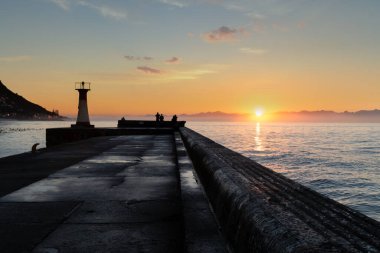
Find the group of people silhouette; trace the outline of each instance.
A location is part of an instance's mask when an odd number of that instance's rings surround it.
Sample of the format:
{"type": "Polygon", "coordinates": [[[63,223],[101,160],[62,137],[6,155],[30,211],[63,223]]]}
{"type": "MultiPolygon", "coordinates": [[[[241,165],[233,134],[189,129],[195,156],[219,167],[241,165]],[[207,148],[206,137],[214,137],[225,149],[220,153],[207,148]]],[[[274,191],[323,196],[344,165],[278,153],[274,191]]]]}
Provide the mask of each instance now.
{"type": "MultiPolygon", "coordinates": [[[[163,122],[164,120],[164,115],[159,113],[158,111],[155,116],[156,118],[156,122],[163,122]]],[[[175,122],[177,122],[177,117],[178,119],[177,115],[173,115],[172,120],[170,121],[175,122]]]]}
{"type": "Polygon", "coordinates": [[[156,118],[156,122],[160,122],[159,121],[161,122],[164,121],[164,115],[159,113],[158,111],[155,116],[156,118]]]}

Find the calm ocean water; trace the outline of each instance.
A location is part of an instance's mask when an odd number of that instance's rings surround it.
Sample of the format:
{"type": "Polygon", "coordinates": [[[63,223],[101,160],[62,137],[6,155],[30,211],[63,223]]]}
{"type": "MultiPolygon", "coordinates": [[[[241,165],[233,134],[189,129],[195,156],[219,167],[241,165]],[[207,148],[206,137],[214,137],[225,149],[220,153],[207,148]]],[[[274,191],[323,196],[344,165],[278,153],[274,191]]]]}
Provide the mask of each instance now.
{"type": "MultiPolygon", "coordinates": [[[[380,221],[380,124],[343,124],[321,123],[249,123],[203,122],[189,122],[187,126],[223,145],[232,149],[268,167],[313,189],[380,221]]],[[[17,121],[0,121],[0,157],[29,151],[34,143],[41,143],[40,147],[45,147],[45,129],[52,127],[69,127],[72,122],[39,122],[17,121]]],[[[117,121],[93,121],[96,126],[104,126],[115,127],[117,121]]]]}

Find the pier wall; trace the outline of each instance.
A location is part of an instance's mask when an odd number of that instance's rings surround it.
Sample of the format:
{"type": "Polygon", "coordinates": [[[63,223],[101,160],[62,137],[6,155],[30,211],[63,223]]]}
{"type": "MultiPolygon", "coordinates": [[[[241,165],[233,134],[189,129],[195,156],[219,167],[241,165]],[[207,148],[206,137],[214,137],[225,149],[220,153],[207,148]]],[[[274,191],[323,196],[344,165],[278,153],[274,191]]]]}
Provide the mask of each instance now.
{"type": "Polygon", "coordinates": [[[179,127],[184,127],[186,122],[187,121],[159,121],[139,120],[130,120],[120,119],[122,120],[118,120],[118,127],[121,128],[126,128],[145,127],[160,127],[175,128],[177,131],[179,127]]]}
{"type": "Polygon", "coordinates": [[[380,223],[366,216],[293,181],[233,151],[228,149],[197,133],[187,128],[181,128],[180,133],[219,222],[225,237],[235,252],[325,252],[380,252],[380,223]]]}
{"type": "Polygon", "coordinates": [[[160,134],[170,134],[174,132],[173,128],[167,128],[163,127],[159,128],[141,128],[135,127],[137,128],[56,128],[46,129],[46,146],[50,147],[66,143],[78,141],[88,139],[93,137],[108,136],[133,135],[143,134],[147,135],[160,134]]]}
{"type": "Polygon", "coordinates": [[[94,137],[107,136],[134,135],[143,134],[153,135],[158,134],[171,134],[179,128],[185,126],[186,121],[178,121],[174,122],[170,121],[157,122],[155,121],[133,120],[127,120],[123,119],[118,121],[117,128],[109,128],[111,127],[103,128],[84,127],[72,125],[75,127],[67,128],[52,128],[46,130],[46,146],[49,147],[59,145],[65,143],[78,141],[94,137]]]}

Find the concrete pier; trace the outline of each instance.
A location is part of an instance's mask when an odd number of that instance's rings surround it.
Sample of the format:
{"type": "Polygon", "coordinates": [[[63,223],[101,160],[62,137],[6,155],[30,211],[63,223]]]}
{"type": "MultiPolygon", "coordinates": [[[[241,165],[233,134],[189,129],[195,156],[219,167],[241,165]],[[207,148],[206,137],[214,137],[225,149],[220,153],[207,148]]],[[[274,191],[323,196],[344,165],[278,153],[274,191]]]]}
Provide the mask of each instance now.
{"type": "Polygon", "coordinates": [[[0,252],[180,252],[226,252],[226,247],[206,198],[196,181],[191,164],[180,138],[175,138],[173,134],[132,135],[101,137],[55,146],[36,154],[24,154],[0,159],[1,196],[0,201],[0,252]]]}
{"type": "Polygon", "coordinates": [[[95,129],[51,129],[47,131],[47,140],[57,140],[55,144],[36,153],[28,153],[0,159],[0,252],[206,252],[263,252],[267,253],[300,252],[380,252],[380,223],[364,215],[319,194],[233,151],[226,148],[187,128],[166,127],[154,128],[146,127],[95,129]],[[76,138],[66,140],[65,134],[76,138]]]}

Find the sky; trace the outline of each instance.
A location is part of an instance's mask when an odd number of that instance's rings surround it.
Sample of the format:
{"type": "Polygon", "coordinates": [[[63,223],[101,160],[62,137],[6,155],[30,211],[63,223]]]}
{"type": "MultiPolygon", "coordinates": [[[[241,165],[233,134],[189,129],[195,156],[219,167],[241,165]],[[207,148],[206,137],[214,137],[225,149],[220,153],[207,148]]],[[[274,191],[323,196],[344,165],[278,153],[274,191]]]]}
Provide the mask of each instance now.
{"type": "Polygon", "coordinates": [[[91,90],[88,96],[90,115],[125,115],[154,114],[158,111],[166,114],[217,111],[232,113],[252,113],[259,108],[265,112],[315,110],[351,111],[380,108],[380,0],[204,0],[0,0],[0,79],[7,87],[49,110],[58,109],[62,115],[76,115],[79,96],[74,88],[75,82],[84,81],[91,82],[91,90]]]}

